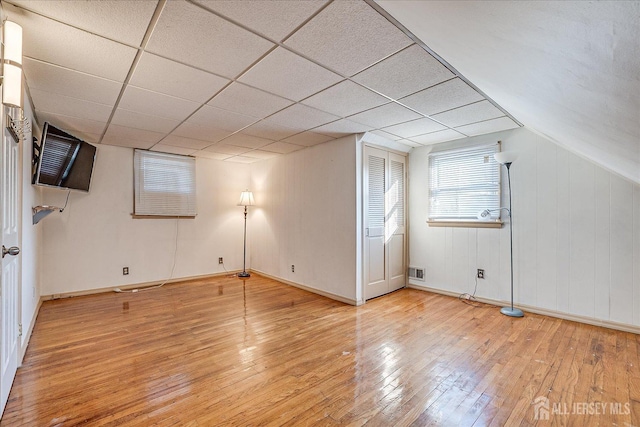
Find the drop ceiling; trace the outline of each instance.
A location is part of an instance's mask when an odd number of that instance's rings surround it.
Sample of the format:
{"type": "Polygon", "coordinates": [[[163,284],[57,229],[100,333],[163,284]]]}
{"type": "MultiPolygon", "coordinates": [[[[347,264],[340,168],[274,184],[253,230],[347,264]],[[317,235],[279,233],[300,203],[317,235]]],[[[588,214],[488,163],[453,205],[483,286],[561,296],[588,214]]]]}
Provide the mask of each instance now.
{"type": "Polygon", "coordinates": [[[372,132],[408,148],[519,127],[519,123],[505,111],[366,2],[358,0],[256,1],[191,0],[151,1],[47,1],[13,0],[3,3],[3,16],[24,26],[24,74],[39,123],[47,121],[89,142],[154,150],[245,163],[249,163],[299,150],[353,133],[372,132]]]}

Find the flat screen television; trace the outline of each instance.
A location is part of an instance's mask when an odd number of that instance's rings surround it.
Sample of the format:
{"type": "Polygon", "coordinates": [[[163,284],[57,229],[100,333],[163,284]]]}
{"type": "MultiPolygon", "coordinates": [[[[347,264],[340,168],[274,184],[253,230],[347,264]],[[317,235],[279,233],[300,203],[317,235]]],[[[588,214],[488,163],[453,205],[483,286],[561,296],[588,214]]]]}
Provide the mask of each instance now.
{"type": "Polygon", "coordinates": [[[45,122],[42,135],[38,162],[34,184],[65,189],[81,190],[85,192],[89,191],[96,151],[96,147],[77,138],[45,122]]]}

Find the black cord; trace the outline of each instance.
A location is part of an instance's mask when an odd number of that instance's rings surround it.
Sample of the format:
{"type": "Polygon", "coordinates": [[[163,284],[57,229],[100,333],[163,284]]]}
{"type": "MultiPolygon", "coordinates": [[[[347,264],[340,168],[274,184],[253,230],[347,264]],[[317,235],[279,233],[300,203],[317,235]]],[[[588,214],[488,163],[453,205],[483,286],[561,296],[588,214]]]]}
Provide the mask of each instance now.
{"type": "Polygon", "coordinates": [[[66,198],[65,205],[61,208],[59,212],[62,213],[67,206],[71,190],[69,190],[66,198]]]}

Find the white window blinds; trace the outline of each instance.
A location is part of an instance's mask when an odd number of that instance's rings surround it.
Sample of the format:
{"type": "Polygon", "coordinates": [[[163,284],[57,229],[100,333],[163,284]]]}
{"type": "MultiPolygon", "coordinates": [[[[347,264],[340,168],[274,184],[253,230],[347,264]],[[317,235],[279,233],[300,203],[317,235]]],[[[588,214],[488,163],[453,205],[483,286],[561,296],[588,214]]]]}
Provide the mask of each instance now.
{"type": "Polygon", "coordinates": [[[134,157],[134,215],[166,216],[196,216],[195,163],[195,158],[190,157],[143,150],[135,150],[134,157]]]}
{"type": "MultiPolygon", "coordinates": [[[[475,221],[479,212],[486,209],[497,209],[500,205],[500,164],[495,161],[494,154],[499,151],[499,145],[494,145],[438,152],[429,154],[429,220],[450,220],[475,221]]],[[[496,219],[500,216],[498,211],[492,213],[492,218],[496,219]]]]}

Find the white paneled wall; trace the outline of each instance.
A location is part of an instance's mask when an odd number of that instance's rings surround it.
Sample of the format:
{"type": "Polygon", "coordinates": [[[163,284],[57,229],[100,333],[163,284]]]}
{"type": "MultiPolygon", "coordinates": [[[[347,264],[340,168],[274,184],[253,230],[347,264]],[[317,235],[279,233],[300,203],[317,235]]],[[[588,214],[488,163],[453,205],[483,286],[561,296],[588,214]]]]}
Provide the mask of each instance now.
{"type": "MultiPolygon", "coordinates": [[[[133,209],[133,149],[99,145],[90,193],[72,193],[66,210],[62,213],[54,212],[34,227],[41,227],[43,234],[41,295],[50,295],[166,280],[170,276],[173,264],[176,238],[176,224],[178,223],[177,253],[174,278],[183,278],[224,272],[223,266],[218,264],[218,257],[223,257],[228,270],[242,269],[243,249],[243,216],[241,207],[236,206],[241,192],[249,186],[249,165],[198,158],[196,164],[197,217],[193,219],[134,219],[130,216],[133,209]],[[127,265],[131,274],[123,277],[121,269],[127,265]]],[[[61,206],[67,193],[54,189],[44,189],[42,203],[61,206]]]]}
{"type": "MultiPolygon", "coordinates": [[[[640,186],[605,170],[586,160],[525,129],[509,131],[462,140],[435,147],[438,149],[502,141],[504,151],[517,151],[520,155],[511,168],[513,190],[515,299],[517,303],[563,314],[579,316],[597,320],[640,326],[640,186]]],[[[426,268],[426,282],[414,281],[410,283],[451,292],[473,292],[477,267],[485,269],[485,280],[478,280],[477,296],[504,301],[509,301],[509,230],[506,218],[502,229],[448,228],[429,227],[426,223],[428,212],[428,156],[431,146],[413,150],[410,156],[410,265],[426,268]]],[[[503,167],[503,206],[507,204],[506,172],[503,167]]]]}
{"type": "Polygon", "coordinates": [[[351,301],[356,302],[356,137],[350,136],[251,165],[252,186],[257,204],[250,213],[251,267],[257,271],[351,301]],[[291,265],[295,265],[295,272],[291,272],[291,265]]]}

